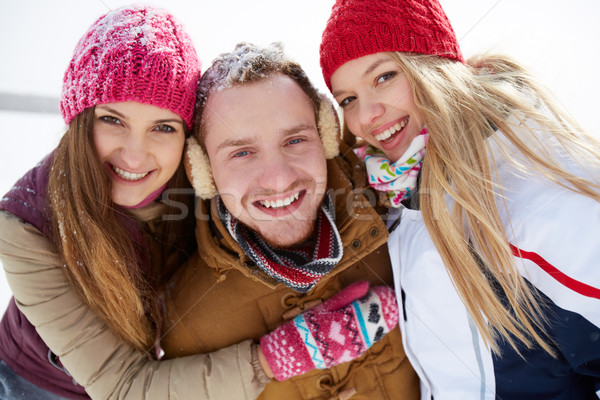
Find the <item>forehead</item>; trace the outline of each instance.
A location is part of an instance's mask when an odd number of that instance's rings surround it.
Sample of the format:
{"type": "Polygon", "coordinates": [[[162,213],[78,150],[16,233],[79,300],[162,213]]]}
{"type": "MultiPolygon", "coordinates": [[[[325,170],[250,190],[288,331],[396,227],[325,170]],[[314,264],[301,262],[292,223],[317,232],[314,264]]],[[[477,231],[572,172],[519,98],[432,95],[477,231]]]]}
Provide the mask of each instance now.
{"type": "Polygon", "coordinates": [[[315,109],[313,104],[297,83],[289,77],[282,74],[278,74],[257,82],[221,89],[212,93],[207,102],[202,122],[205,141],[218,132],[219,138],[231,138],[231,136],[246,136],[251,135],[260,136],[276,130],[283,130],[300,122],[315,124],[315,109]]]}
{"type": "Polygon", "coordinates": [[[360,57],[349,61],[340,66],[331,76],[330,80],[334,93],[335,91],[335,86],[342,86],[356,80],[366,78],[369,74],[378,69],[382,65],[388,66],[395,63],[388,52],[381,52],[360,57]]]}

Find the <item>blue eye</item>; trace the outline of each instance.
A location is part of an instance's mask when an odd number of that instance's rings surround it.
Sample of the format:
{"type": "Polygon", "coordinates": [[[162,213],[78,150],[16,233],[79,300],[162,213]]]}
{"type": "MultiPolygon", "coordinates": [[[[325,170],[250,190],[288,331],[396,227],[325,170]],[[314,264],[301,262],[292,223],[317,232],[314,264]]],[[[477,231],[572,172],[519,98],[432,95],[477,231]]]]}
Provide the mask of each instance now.
{"type": "Polygon", "coordinates": [[[297,144],[303,141],[302,139],[296,138],[298,139],[293,139],[288,142],[290,144],[297,144]]]}
{"type": "Polygon", "coordinates": [[[170,133],[168,132],[174,132],[175,130],[174,128],[169,125],[164,124],[160,124],[156,126],[156,130],[158,131],[170,133]]]}
{"type": "Polygon", "coordinates": [[[249,154],[249,152],[247,151],[241,151],[239,152],[234,154],[233,157],[236,158],[243,157],[249,154]]]}
{"type": "Polygon", "coordinates": [[[377,77],[376,82],[378,83],[382,83],[387,81],[394,77],[398,73],[391,71],[393,72],[387,72],[377,77]]]}

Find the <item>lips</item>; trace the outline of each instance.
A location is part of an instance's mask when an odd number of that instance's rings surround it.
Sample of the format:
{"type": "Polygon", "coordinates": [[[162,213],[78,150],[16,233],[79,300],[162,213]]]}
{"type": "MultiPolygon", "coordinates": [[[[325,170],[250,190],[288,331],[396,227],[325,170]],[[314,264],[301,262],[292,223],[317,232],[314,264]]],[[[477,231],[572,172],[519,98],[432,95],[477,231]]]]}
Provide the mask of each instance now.
{"type": "Polygon", "coordinates": [[[109,171],[113,179],[122,184],[131,185],[137,185],[142,183],[149,179],[155,170],[144,172],[139,173],[125,170],[114,165],[109,163],[106,163],[107,168],[109,171]]]}
{"type": "Polygon", "coordinates": [[[115,166],[112,166],[113,171],[121,178],[125,180],[132,181],[136,181],[141,179],[148,175],[149,172],[141,173],[136,173],[127,171],[119,168],[115,166]]]}
{"type": "Polygon", "coordinates": [[[258,201],[258,203],[264,207],[269,208],[281,208],[286,207],[298,200],[299,196],[300,196],[300,192],[298,192],[288,197],[283,199],[271,200],[266,200],[258,201]]]}
{"type": "Polygon", "coordinates": [[[402,129],[407,125],[410,120],[410,117],[407,118],[395,124],[381,133],[374,136],[377,141],[387,143],[391,142],[402,129]]]}

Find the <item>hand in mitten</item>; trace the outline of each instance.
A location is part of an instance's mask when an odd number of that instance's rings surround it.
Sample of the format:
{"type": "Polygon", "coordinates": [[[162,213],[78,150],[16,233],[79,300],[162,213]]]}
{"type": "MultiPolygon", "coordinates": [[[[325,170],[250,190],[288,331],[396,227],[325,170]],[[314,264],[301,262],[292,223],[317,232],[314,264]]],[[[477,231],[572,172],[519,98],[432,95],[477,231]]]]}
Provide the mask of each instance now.
{"type": "Polygon", "coordinates": [[[324,369],[355,359],[365,352],[368,348],[395,327],[398,322],[398,309],[394,290],[384,286],[369,288],[368,282],[358,282],[346,288],[320,305],[297,316],[261,338],[260,343],[261,349],[276,379],[282,381],[315,368],[324,369]]]}

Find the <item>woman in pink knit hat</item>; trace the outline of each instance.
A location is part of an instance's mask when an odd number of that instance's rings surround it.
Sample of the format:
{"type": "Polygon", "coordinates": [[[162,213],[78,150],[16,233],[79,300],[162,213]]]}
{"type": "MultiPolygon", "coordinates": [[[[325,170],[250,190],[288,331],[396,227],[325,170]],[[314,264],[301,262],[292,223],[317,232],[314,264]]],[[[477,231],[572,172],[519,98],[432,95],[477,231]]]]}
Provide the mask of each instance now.
{"type": "Polygon", "coordinates": [[[161,319],[161,305],[158,294],[167,277],[195,251],[193,193],[181,162],[185,140],[191,129],[201,65],[191,40],[179,22],[163,9],[138,6],[116,9],[99,18],[79,41],[64,77],[60,109],[68,128],[57,148],[26,175],[0,200],[0,257],[14,296],[0,324],[0,399],[158,398],[195,398],[209,386],[211,369],[228,362],[227,368],[248,380],[230,383],[241,385],[252,398],[263,388],[254,381],[253,367],[239,362],[240,347],[250,350],[250,342],[222,350],[215,356],[197,356],[158,362],[161,319]]]}
{"type": "Polygon", "coordinates": [[[600,254],[600,146],[597,139],[583,132],[520,64],[506,56],[486,55],[464,60],[453,29],[437,0],[337,0],[323,34],[320,52],[323,77],[343,112],[346,133],[358,137],[356,151],[364,157],[371,184],[390,208],[390,253],[394,267],[396,290],[403,314],[400,319],[407,354],[420,377],[423,399],[490,398],[597,399],[600,388],[600,270],[596,267],[600,254]]]}

